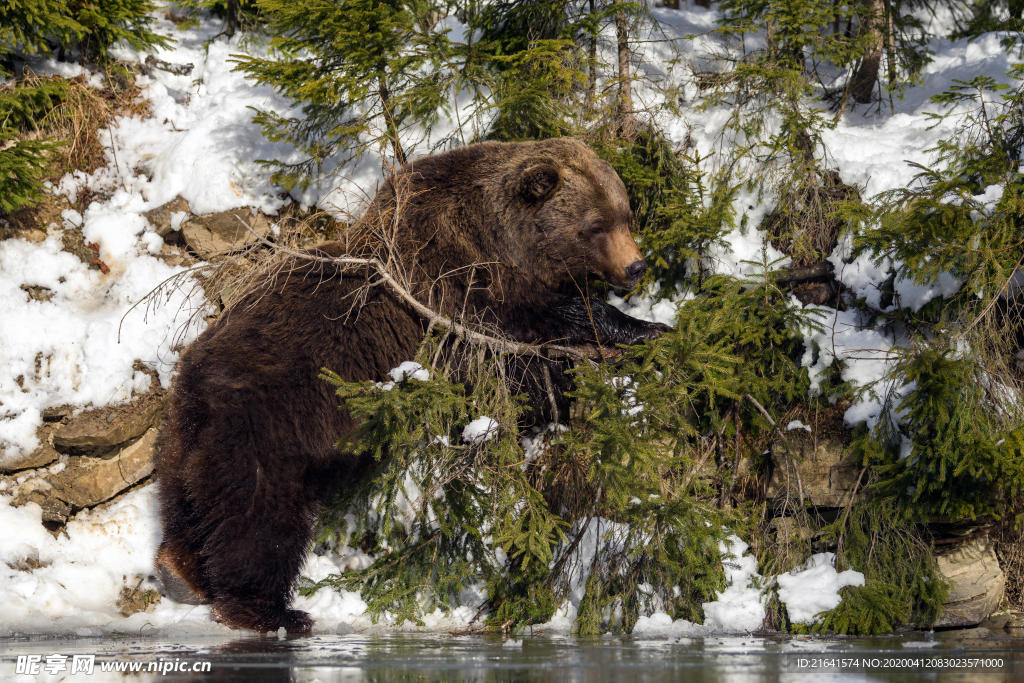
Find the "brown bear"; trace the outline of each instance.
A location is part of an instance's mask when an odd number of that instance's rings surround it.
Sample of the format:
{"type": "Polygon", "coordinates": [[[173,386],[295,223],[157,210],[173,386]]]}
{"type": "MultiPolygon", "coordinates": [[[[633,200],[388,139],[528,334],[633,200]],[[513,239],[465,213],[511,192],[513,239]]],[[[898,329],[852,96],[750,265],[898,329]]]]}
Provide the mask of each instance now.
{"type": "MultiPolygon", "coordinates": [[[[354,420],[338,406],[332,386],[318,378],[321,368],[330,368],[347,381],[378,380],[415,353],[428,323],[385,285],[365,286],[377,278],[373,271],[354,272],[331,263],[298,259],[289,263],[272,284],[244,295],[186,350],[179,363],[157,468],[164,536],[155,561],[169,595],[183,602],[212,602],[213,618],[233,628],[306,632],[313,626],[309,614],[288,608],[322,501],[359,478],[369,463],[333,448],[336,442],[355,428],[354,420]]],[[[631,318],[606,303],[586,296],[587,278],[597,278],[623,289],[633,288],[647,267],[630,233],[631,212],[625,187],[613,169],[579,140],[563,139],[538,142],[474,144],[411,162],[384,185],[360,222],[363,246],[387,237],[403,280],[418,301],[447,316],[469,321],[523,343],[557,342],[564,345],[631,344],[658,336],[667,327],[631,318]]],[[[329,242],[309,252],[324,257],[351,253],[354,243],[329,242]]],[[[558,372],[559,390],[572,384],[558,372]]],[[[549,395],[532,388],[534,400],[549,395]]]]}

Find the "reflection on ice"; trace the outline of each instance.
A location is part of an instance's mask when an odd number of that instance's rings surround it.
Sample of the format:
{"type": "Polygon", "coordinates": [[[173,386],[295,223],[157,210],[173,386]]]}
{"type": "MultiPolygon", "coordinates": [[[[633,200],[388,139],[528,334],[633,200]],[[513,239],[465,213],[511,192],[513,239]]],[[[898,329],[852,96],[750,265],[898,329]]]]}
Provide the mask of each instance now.
{"type": "Polygon", "coordinates": [[[378,635],[356,634],[289,638],[276,636],[190,637],[181,642],[129,636],[108,638],[9,638],[0,640],[0,680],[53,681],[155,680],[357,682],[422,681],[642,681],[654,683],[680,680],[713,683],[759,683],[763,681],[877,681],[1010,680],[1016,667],[1024,666],[1024,642],[1002,633],[982,628],[933,634],[910,632],[898,637],[866,639],[797,638],[780,636],[745,636],[644,638],[612,637],[581,639],[543,634],[521,635],[514,640],[495,635],[403,634],[378,635]],[[70,675],[67,670],[48,673],[44,668],[52,655],[96,655],[92,675],[70,675]],[[940,658],[989,660],[989,667],[974,668],[965,679],[963,669],[929,666],[940,658]],[[16,674],[19,658],[40,662],[36,675],[16,674]],[[192,664],[210,662],[210,673],[192,673],[192,664]]]}

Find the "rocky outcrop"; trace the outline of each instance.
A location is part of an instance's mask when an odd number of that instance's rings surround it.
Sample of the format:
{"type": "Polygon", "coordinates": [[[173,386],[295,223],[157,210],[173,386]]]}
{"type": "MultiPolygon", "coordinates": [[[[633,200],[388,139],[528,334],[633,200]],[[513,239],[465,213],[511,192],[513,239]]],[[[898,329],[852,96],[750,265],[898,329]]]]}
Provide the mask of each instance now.
{"type": "Polygon", "coordinates": [[[106,502],[149,477],[154,469],[157,437],[167,394],[155,383],[156,389],[146,394],[136,396],[128,405],[84,411],[74,417],[70,406],[46,409],[43,416],[47,421],[37,432],[41,445],[31,453],[3,459],[3,471],[10,473],[0,477],[0,493],[11,496],[13,506],[36,503],[42,510],[42,519],[52,531],[59,529],[75,512],[106,502]]]}
{"type": "Polygon", "coordinates": [[[178,195],[171,201],[147,212],[144,215],[158,235],[165,238],[173,232],[179,230],[185,218],[189,215],[190,209],[188,202],[178,195]]]}
{"type": "Polygon", "coordinates": [[[162,413],[164,409],[164,392],[154,392],[123,407],[92,410],[84,412],[56,431],[53,436],[53,445],[61,449],[109,449],[145,433],[162,413]]]}
{"type": "Polygon", "coordinates": [[[153,473],[157,430],[151,427],[142,438],[120,450],[112,458],[100,458],[79,456],[69,458],[65,470],[47,479],[53,488],[54,497],[77,508],[90,507],[109,499],[153,473]]]}
{"type": "Polygon", "coordinates": [[[1003,596],[1005,581],[997,556],[988,537],[982,537],[937,550],[936,557],[940,571],[952,585],[949,596],[935,627],[963,627],[976,626],[994,612],[1003,596]]]}
{"type": "Polygon", "coordinates": [[[35,432],[40,444],[34,451],[18,455],[6,454],[0,449],[0,472],[10,472],[43,467],[57,460],[60,455],[53,447],[53,433],[60,427],[51,423],[45,423],[35,432]]]}
{"type": "Polygon", "coordinates": [[[269,221],[262,213],[252,213],[247,207],[194,218],[184,223],[181,229],[185,241],[189,248],[201,258],[208,260],[225,255],[254,243],[258,239],[245,226],[251,227],[260,237],[266,236],[271,228],[269,221]]]}
{"type": "Polygon", "coordinates": [[[797,500],[797,485],[794,467],[799,468],[805,501],[814,506],[824,508],[836,508],[846,506],[858,477],[860,468],[854,457],[844,452],[846,441],[842,436],[819,436],[816,440],[812,434],[800,429],[787,432],[787,439],[793,456],[791,460],[783,444],[778,442],[772,446],[773,470],[767,493],[767,499],[779,499],[788,495],[792,500],[797,500]]]}

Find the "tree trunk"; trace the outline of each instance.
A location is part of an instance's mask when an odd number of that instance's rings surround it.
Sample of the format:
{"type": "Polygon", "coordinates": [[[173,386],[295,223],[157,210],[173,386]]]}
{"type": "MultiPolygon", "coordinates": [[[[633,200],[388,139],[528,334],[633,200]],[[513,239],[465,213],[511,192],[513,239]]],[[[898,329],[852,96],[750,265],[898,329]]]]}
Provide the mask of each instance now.
{"type": "Polygon", "coordinates": [[[225,11],[226,13],[225,19],[226,23],[225,34],[230,38],[236,33],[239,11],[238,0],[228,0],[225,11]]]}
{"type": "MultiPolygon", "coordinates": [[[[597,71],[597,48],[598,34],[596,26],[591,32],[589,50],[589,72],[586,96],[586,111],[588,116],[593,110],[594,104],[596,97],[597,71]]],[[[595,0],[589,0],[589,9],[592,17],[595,13],[595,0]]]]}
{"type": "Polygon", "coordinates": [[[866,11],[861,17],[860,36],[867,35],[869,41],[859,67],[853,76],[850,90],[850,94],[857,103],[870,103],[873,98],[874,89],[878,80],[884,41],[883,33],[888,33],[886,29],[886,15],[883,0],[870,0],[870,5],[866,6],[866,11]]]}
{"type": "Polygon", "coordinates": [[[385,67],[384,63],[377,66],[380,73],[378,84],[379,95],[386,124],[386,135],[393,148],[395,156],[395,170],[403,166],[407,163],[407,159],[401,144],[399,137],[399,131],[391,109],[389,88],[388,90],[386,77],[384,75],[385,67]]]}
{"type": "MultiPolygon", "coordinates": [[[[627,18],[624,11],[618,10],[615,15],[618,51],[619,98],[617,115],[619,122],[619,132],[622,137],[631,138],[635,130],[630,74],[627,18]]],[[[621,0],[612,0],[613,6],[621,6],[621,0]]]]}

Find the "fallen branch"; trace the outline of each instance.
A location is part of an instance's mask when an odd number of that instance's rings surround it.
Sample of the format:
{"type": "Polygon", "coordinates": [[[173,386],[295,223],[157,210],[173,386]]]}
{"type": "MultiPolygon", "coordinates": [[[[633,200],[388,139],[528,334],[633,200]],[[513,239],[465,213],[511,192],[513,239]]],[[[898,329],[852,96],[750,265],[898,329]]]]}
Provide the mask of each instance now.
{"type": "Polygon", "coordinates": [[[525,344],[484,334],[474,330],[434,311],[420,302],[400,283],[394,278],[384,264],[378,259],[346,256],[334,257],[319,256],[313,253],[300,251],[272,243],[254,230],[241,218],[236,216],[239,221],[258,241],[272,249],[303,260],[332,264],[347,267],[365,267],[374,268],[381,279],[394,293],[427,321],[430,327],[439,326],[450,330],[455,336],[498,353],[506,353],[544,358],[577,358],[597,367],[596,361],[623,355],[619,349],[606,350],[602,347],[592,346],[576,346],[572,347],[544,344],[525,344]]]}
{"type": "Polygon", "coordinates": [[[941,539],[931,541],[933,545],[944,545],[958,543],[981,537],[989,534],[993,531],[1001,529],[1008,525],[1013,518],[1009,517],[1001,522],[964,535],[941,539]]]}
{"type": "Polygon", "coordinates": [[[190,75],[194,68],[194,64],[188,63],[176,64],[157,59],[153,56],[149,54],[143,63],[151,69],[157,69],[171,73],[175,75],[184,76],[190,75]]]}
{"type": "Polygon", "coordinates": [[[833,264],[827,261],[804,267],[790,269],[781,273],[776,279],[776,283],[780,285],[803,282],[809,280],[825,277],[831,277],[835,274],[833,264]]]}

